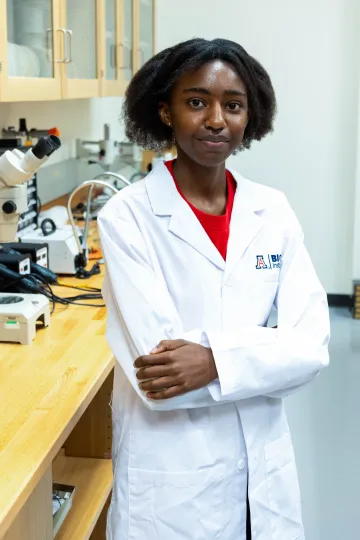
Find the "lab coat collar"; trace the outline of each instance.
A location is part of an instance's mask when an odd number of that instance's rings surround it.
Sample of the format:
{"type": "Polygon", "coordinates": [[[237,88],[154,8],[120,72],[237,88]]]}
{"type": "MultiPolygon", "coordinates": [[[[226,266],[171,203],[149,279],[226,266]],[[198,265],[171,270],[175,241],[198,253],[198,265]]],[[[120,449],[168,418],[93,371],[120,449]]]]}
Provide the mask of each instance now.
{"type": "Polygon", "coordinates": [[[169,231],[185,241],[206,257],[214,264],[225,272],[225,279],[229,276],[251,242],[262,227],[262,221],[257,212],[266,206],[265,197],[260,197],[253,183],[247,180],[235,171],[231,170],[237,185],[232,214],[226,264],[220,254],[211,241],[189,206],[179,194],[170,173],[164,163],[159,163],[146,178],[146,187],[151,206],[154,213],[159,216],[171,216],[169,223],[169,231]]]}

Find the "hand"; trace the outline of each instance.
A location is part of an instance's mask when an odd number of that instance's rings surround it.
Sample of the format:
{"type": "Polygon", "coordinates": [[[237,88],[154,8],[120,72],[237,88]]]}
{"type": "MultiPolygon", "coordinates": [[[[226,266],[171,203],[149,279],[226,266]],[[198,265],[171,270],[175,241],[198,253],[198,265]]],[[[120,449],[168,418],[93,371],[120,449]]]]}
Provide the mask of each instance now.
{"type": "Polygon", "coordinates": [[[140,388],[147,393],[147,397],[154,400],[165,399],[171,398],[203,387],[207,385],[218,377],[217,371],[213,355],[212,350],[197,344],[183,340],[169,340],[160,342],[157,348],[152,351],[150,355],[139,357],[135,362],[135,367],[138,368],[137,377],[139,381],[147,381],[139,384],[140,388]]]}

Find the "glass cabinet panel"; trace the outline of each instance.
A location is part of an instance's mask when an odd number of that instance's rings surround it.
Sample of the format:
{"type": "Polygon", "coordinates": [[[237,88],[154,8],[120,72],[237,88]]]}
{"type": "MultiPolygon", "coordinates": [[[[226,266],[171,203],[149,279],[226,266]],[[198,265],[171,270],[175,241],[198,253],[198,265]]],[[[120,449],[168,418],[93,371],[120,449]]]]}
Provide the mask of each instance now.
{"type": "Polygon", "coordinates": [[[140,32],[139,55],[139,67],[142,67],[146,61],[150,59],[153,55],[153,15],[154,7],[153,0],[140,0],[140,32]]]}
{"type": "Polygon", "coordinates": [[[71,79],[97,79],[96,18],[96,0],[67,0],[66,5],[66,49],[67,77],[71,79]]]}
{"type": "Polygon", "coordinates": [[[106,66],[105,75],[107,80],[116,80],[116,59],[118,52],[116,46],[117,46],[116,39],[116,0],[106,0],[106,31],[105,35],[106,45],[106,66]]]}
{"type": "Polygon", "coordinates": [[[8,77],[14,77],[50,78],[54,77],[53,31],[52,24],[52,0],[6,0],[7,15],[8,49],[8,77]]]}
{"type": "Polygon", "coordinates": [[[130,81],[133,75],[133,0],[124,0],[124,43],[122,43],[123,51],[123,64],[121,68],[124,72],[124,77],[126,81],[130,81]]]}

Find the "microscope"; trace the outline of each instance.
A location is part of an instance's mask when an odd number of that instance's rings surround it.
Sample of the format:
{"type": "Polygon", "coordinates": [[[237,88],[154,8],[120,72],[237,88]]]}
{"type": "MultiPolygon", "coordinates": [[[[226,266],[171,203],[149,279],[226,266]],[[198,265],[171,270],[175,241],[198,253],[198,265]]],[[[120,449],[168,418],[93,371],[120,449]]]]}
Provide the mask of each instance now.
{"type": "MultiPolygon", "coordinates": [[[[20,149],[9,150],[0,156],[0,249],[2,243],[14,242],[16,236],[18,224],[21,214],[27,210],[27,189],[26,182],[30,180],[37,171],[61,145],[60,139],[54,135],[49,135],[39,139],[35,146],[24,153],[20,149]]],[[[35,335],[36,331],[36,323],[40,320],[45,326],[49,326],[50,316],[49,300],[43,294],[34,294],[28,293],[12,293],[0,292],[0,341],[17,342],[24,344],[30,344],[35,335]]],[[[3,284],[11,283],[11,279],[16,275],[26,279],[26,264],[22,267],[23,273],[17,268],[17,274],[9,267],[1,263],[0,255],[0,279],[3,284]]],[[[8,260],[12,260],[9,255],[8,260]]]]}

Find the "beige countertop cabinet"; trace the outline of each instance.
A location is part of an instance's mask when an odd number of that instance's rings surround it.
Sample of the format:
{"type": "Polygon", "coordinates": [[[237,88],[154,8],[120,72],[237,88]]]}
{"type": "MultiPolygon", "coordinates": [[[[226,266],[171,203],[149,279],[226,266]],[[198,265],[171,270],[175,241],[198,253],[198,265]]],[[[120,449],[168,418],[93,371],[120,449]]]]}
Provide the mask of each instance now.
{"type": "MultiPolygon", "coordinates": [[[[28,346],[0,343],[0,540],[53,540],[52,507],[52,482],[75,486],[73,504],[57,535],[55,540],[105,540],[105,518],[112,487],[112,467],[111,456],[112,434],[110,405],[112,388],[114,360],[105,340],[105,309],[76,306],[58,306],[47,329],[38,329],[35,340],[28,346]]],[[[95,276],[85,283],[90,286],[101,286],[102,276],[95,276]]]]}

